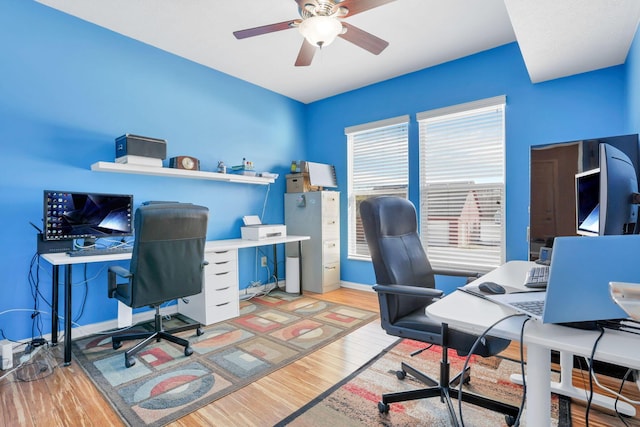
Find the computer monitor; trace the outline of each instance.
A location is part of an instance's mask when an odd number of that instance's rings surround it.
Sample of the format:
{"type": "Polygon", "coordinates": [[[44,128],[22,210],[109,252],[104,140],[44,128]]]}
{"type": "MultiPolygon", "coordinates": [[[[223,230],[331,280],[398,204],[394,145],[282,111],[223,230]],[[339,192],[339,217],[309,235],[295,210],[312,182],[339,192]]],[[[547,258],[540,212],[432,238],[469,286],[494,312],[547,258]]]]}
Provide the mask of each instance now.
{"type": "Polygon", "coordinates": [[[638,206],[632,202],[633,195],[638,192],[638,183],[636,170],[628,156],[618,149],[603,142],[599,147],[600,151],[600,210],[599,214],[600,228],[600,235],[613,235],[634,233],[638,217],[638,206]]]}
{"type": "Polygon", "coordinates": [[[106,237],[116,237],[131,236],[133,232],[132,218],[133,208],[133,195],[44,190],[44,229],[43,236],[44,240],[58,240],[91,239],[106,237]]]}
{"type": "Polygon", "coordinates": [[[638,206],[632,202],[633,195],[638,192],[638,187],[636,171],[629,157],[617,148],[602,142],[599,146],[600,168],[581,173],[575,175],[576,185],[576,216],[577,234],[591,236],[634,234],[638,217],[638,206]]]}
{"type": "Polygon", "coordinates": [[[576,221],[577,227],[576,231],[578,235],[595,236],[600,234],[599,225],[600,183],[600,169],[599,168],[581,173],[575,175],[576,197],[576,221]]]}

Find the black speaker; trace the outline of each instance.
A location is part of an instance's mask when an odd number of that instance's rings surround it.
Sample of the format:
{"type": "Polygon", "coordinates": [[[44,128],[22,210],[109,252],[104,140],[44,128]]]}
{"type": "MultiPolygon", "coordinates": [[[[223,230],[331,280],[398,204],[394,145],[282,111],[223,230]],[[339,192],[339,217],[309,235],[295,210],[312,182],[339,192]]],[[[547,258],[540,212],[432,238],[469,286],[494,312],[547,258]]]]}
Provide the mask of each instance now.
{"type": "Polygon", "coordinates": [[[129,134],[125,134],[115,139],[115,157],[117,158],[125,156],[136,156],[160,159],[166,159],[166,141],[161,139],[141,136],[129,134]]]}
{"type": "Polygon", "coordinates": [[[44,240],[42,233],[37,233],[37,254],[58,253],[65,253],[71,251],[73,248],[73,240],[51,240],[53,241],[44,240]]]}

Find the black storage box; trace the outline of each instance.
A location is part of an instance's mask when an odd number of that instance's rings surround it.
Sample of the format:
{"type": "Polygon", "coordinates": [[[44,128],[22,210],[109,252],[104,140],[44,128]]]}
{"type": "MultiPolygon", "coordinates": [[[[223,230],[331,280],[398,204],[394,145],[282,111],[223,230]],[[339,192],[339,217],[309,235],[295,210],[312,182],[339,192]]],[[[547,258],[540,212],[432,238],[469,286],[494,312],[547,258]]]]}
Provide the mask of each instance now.
{"type": "Polygon", "coordinates": [[[125,134],[115,139],[115,157],[118,158],[125,156],[136,156],[160,159],[164,160],[166,157],[166,140],[129,134],[125,134]]]}
{"type": "Polygon", "coordinates": [[[37,253],[40,254],[54,253],[67,252],[73,250],[73,240],[44,240],[42,233],[37,233],[37,253]]]}

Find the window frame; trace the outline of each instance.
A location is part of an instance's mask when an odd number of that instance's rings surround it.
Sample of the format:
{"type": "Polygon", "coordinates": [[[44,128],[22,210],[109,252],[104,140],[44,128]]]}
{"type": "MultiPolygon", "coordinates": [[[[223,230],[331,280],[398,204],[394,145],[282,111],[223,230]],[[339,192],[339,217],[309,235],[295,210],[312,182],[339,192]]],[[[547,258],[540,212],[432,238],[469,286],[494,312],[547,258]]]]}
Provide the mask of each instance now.
{"type": "Polygon", "coordinates": [[[506,95],[495,97],[418,113],[416,117],[419,125],[420,185],[420,236],[433,268],[481,272],[487,272],[504,263],[506,256],[506,156],[506,95]],[[458,154],[465,162],[451,163],[456,158],[451,152],[458,154]],[[440,156],[442,160],[434,166],[428,163],[440,156]],[[438,134],[438,126],[442,133],[438,134]],[[469,125],[474,125],[471,131],[469,125]]]}
{"type": "Polygon", "coordinates": [[[348,209],[348,252],[347,257],[351,260],[371,260],[364,236],[359,214],[359,205],[360,201],[372,196],[393,194],[408,198],[409,190],[409,115],[395,117],[345,128],[345,134],[347,138],[347,165],[348,183],[347,187],[348,209]],[[367,159],[358,164],[356,157],[366,155],[367,159]],[[376,170],[377,177],[374,184],[370,172],[376,170]],[[388,186],[385,188],[376,188],[376,184],[380,184],[388,186]]]}

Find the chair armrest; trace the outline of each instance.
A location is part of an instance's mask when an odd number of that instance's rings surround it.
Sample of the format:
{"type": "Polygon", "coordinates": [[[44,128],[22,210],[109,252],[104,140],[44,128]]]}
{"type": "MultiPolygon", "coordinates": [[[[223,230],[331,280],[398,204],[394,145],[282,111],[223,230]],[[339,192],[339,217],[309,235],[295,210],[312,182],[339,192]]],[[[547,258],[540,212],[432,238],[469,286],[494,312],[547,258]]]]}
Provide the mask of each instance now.
{"type": "Polygon", "coordinates": [[[421,286],[399,285],[374,285],[373,289],[378,293],[401,295],[420,297],[439,298],[443,296],[443,291],[437,289],[420,287],[421,286]]]}
{"type": "Polygon", "coordinates": [[[436,275],[440,275],[454,277],[464,277],[467,279],[466,282],[467,284],[473,281],[482,276],[482,273],[477,272],[473,272],[467,271],[435,269],[433,272],[436,275]]]}
{"type": "Polygon", "coordinates": [[[482,276],[482,273],[466,271],[454,270],[434,269],[433,272],[436,275],[453,276],[457,277],[478,278],[482,276]]]}
{"type": "Polygon", "coordinates": [[[127,269],[120,266],[110,266],[108,270],[109,272],[124,278],[129,278],[133,276],[133,274],[128,270],[127,269]]]}
{"type": "Polygon", "coordinates": [[[113,299],[117,288],[117,280],[116,276],[118,276],[129,279],[134,275],[128,270],[122,267],[118,266],[110,266],[108,270],[108,297],[113,299]]]}

